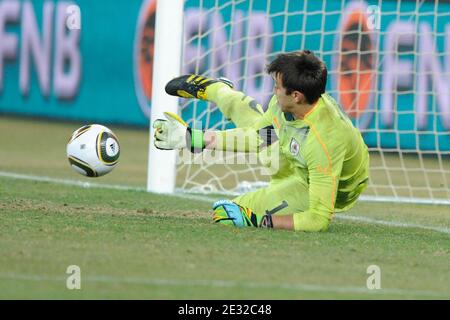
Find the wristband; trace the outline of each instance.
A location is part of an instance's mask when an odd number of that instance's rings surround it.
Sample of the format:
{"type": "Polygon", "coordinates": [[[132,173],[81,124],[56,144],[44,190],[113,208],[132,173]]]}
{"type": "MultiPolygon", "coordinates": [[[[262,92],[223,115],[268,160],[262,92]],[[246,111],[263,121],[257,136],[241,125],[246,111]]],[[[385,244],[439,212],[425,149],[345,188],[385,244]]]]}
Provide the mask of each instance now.
{"type": "Polygon", "coordinates": [[[267,214],[262,217],[259,227],[264,228],[273,228],[272,216],[271,214],[267,214]]]}
{"type": "Polygon", "coordinates": [[[193,129],[189,127],[187,129],[186,140],[186,144],[188,148],[192,153],[196,153],[201,152],[205,149],[204,132],[203,130],[193,129]]]}

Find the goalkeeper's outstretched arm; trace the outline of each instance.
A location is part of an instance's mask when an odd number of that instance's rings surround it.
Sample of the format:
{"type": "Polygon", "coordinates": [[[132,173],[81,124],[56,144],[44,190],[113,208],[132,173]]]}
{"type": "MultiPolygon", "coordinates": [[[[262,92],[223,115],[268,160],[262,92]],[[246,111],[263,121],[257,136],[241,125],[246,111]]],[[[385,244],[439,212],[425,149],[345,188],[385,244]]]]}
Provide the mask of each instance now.
{"type": "Polygon", "coordinates": [[[267,144],[267,135],[271,135],[271,131],[263,128],[270,126],[265,117],[261,117],[253,126],[245,128],[240,128],[218,131],[209,130],[205,131],[191,128],[176,114],[169,112],[164,112],[166,119],[158,119],[153,123],[154,133],[154,143],[157,148],[167,150],[187,148],[193,152],[200,151],[206,148],[215,150],[241,152],[258,152],[260,148],[267,144]]]}
{"type": "Polygon", "coordinates": [[[267,139],[264,137],[270,134],[269,129],[259,128],[257,129],[258,126],[253,127],[232,129],[220,131],[207,131],[204,133],[205,147],[206,149],[226,151],[237,152],[259,152],[261,147],[265,145],[267,139]]]}
{"type": "MultiPolygon", "coordinates": [[[[262,106],[253,99],[242,92],[235,90],[232,83],[228,79],[222,78],[208,78],[201,75],[188,74],[173,79],[167,83],[165,90],[168,94],[185,98],[195,98],[212,102],[216,104],[224,116],[232,121],[236,125],[237,129],[221,131],[215,131],[209,130],[205,132],[198,130],[189,128],[182,120],[170,114],[165,114],[168,120],[175,119],[179,120],[178,123],[170,121],[167,126],[160,125],[160,130],[169,130],[183,132],[179,130],[180,124],[186,128],[188,134],[185,145],[192,150],[212,149],[224,151],[247,152],[258,152],[259,147],[265,143],[266,139],[259,134],[265,134],[267,130],[259,131],[263,128],[271,125],[271,119],[267,112],[264,112],[262,106]]],[[[177,148],[183,147],[183,136],[180,136],[180,143],[176,144],[177,148]]],[[[164,139],[165,136],[158,134],[160,139],[164,139]]],[[[163,146],[167,148],[168,144],[163,146]]]]}

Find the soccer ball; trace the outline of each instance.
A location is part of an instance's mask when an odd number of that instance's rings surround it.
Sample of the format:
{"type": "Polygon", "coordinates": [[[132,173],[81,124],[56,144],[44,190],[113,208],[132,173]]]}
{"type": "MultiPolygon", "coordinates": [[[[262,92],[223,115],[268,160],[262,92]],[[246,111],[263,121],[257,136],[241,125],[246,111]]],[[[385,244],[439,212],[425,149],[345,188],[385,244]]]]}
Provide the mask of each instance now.
{"type": "Polygon", "coordinates": [[[104,126],[96,124],[84,126],[76,130],[71,136],[67,145],[67,155],[70,165],[76,172],[89,177],[98,177],[106,174],[113,170],[118,162],[120,151],[119,143],[117,138],[111,130],[104,126]]]}

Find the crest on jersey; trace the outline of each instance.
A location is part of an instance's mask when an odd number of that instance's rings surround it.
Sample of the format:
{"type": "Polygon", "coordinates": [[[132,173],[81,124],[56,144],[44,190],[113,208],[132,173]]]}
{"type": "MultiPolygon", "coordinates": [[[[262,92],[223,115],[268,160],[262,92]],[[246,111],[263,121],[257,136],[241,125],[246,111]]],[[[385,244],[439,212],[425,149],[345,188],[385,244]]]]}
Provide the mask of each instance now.
{"type": "Polygon", "coordinates": [[[290,151],[292,155],[297,156],[299,154],[300,146],[298,142],[295,138],[292,138],[290,144],[290,151]]]}

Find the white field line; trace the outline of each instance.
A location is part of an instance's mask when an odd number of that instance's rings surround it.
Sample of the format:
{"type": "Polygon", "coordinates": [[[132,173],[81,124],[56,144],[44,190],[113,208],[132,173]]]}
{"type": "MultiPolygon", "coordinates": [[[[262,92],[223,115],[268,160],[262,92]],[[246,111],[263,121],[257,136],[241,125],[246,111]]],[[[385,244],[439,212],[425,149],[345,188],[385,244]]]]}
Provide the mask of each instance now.
{"type": "Polygon", "coordinates": [[[401,203],[416,204],[439,205],[450,205],[450,199],[429,199],[419,198],[411,197],[413,198],[401,197],[378,196],[371,196],[361,195],[359,199],[359,200],[363,201],[372,202],[392,202],[401,203]]]}
{"type": "MultiPolygon", "coordinates": [[[[327,286],[311,284],[291,283],[262,283],[246,281],[214,280],[194,280],[172,279],[159,279],[128,277],[96,276],[82,276],[81,282],[95,283],[141,285],[158,286],[204,287],[219,288],[234,288],[257,289],[281,289],[302,292],[315,292],[330,293],[353,294],[394,295],[409,297],[438,297],[443,298],[448,296],[447,292],[411,290],[391,288],[371,290],[364,287],[346,286],[327,286]]],[[[66,282],[67,278],[62,276],[54,276],[32,275],[9,273],[0,273],[0,279],[21,281],[50,282],[66,282]]]]}
{"type": "Polygon", "coordinates": [[[450,234],[450,228],[441,227],[427,226],[419,224],[406,223],[393,221],[388,221],[375,219],[362,216],[356,216],[344,214],[336,214],[336,218],[340,220],[356,221],[370,224],[374,224],[388,226],[392,227],[413,228],[417,228],[435,231],[442,233],[450,234]]]}
{"type": "MultiPolygon", "coordinates": [[[[142,187],[137,187],[122,185],[103,184],[92,182],[86,182],[75,180],[54,178],[43,176],[29,175],[0,171],[0,177],[5,177],[15,179],[54,183],[87,188],[99,188],[119,190],[125,190],[145,192],[147,190],[142,187]]],[[[407,223],[394,221],[390,221],[375,219],[363,216],[355,216],[343,214],[335,214],[336,219],[360,222],[370,224],[382,225],[391,227],[414,228],[436,231],[441,233],[450,234],[450,228],[407,223]]],[[[217,200],[217,199],[213,197],[193,194],[182,193],[184,194],[162,194],[165,196],[188,199],[211,203],[217,200]]]]}
{"type": "MultiPolygon", "coordinates": [[[[105,184],[100,183],[67,179],[54,178],[50,177],[24,174],[0,171],[0,177],[4,177],[13,179],[34,181],[41,182],[47,182],[85,188],[93,188],[110,189],[117,190],[132,191],[145,192],[147,188],[141,187],[121,185],[105,184]]],[[[206,202],[212,201],[212,198],[205,196],[194,195],[186,194],[181,195],[177,194],[162,194],[165,196],[180,198],[185,198],[194,200],[198,200],[206,202]]]]}

